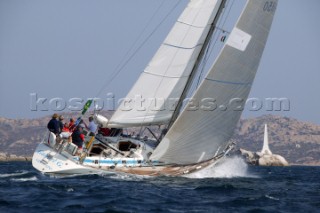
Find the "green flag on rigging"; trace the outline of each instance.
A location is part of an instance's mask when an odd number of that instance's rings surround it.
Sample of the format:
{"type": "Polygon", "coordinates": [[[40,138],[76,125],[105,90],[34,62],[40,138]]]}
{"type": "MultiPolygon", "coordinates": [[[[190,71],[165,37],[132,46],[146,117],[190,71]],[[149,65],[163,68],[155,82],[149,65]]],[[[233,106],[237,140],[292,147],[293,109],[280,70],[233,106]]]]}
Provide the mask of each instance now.
{"type": "Polygon", "coordinates": [[[81,114],[84,115],[86,112],[90,107],[93,101],[94,100],[88,100],[84,106],[81,114]]]}

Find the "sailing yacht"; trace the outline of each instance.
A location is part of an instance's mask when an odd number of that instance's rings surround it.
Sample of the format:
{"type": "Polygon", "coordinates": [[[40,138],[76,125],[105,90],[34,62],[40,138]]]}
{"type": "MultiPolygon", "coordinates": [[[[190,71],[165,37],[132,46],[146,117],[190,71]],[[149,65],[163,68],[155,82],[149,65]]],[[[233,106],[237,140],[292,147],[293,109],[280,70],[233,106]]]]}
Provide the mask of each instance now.
{"type": "Polygon", "coordinates": [[[39,144],[34,154],[32,163],[35,168],[44,173],[71,174],[112,173],[124,173],[154,176],[163,175],[176,176],[188,174],[202,169],[208,166],[213,166],[229,152],[232,147],[231,137],[240,118],[242,110],[249,93],[264,50],[277,6],[278,0],[248,0],[237,22],[227,38],[215,61],[198,87],[190,96],[187,103],[184,102],[199,71],[199,66],[204,57],[213,34],[221,29],[217,26],[228,0],[191,0],[154,56],[140,76],[120,106],[109,120],[98,113],[94,115],[97,123],[103,128],[114,130],[120,134],[87,136],[83,154],[77,155],[77,146],[67,141],[58,144],[54,133],[48,133],[44,140],[39,144]],[[121,130],[127,128],[143,128],[151,134],[153,138],[140,138],[121,134],[121,130]],[[153,130],[156,125],[162,130],[155,134],[153,130]],[[130,107],[133,102],[135,107],[130,107]]]}

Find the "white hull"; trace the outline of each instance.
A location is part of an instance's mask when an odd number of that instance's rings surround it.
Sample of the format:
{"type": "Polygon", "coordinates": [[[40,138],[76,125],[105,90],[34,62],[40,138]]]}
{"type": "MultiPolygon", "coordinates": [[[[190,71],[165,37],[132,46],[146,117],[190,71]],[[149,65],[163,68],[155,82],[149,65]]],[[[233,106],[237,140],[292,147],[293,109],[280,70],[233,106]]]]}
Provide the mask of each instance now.
{"type": "Polygon", "coordinates": [[[63,155],[59,153],[54,149],[47,145],[43,143],[40,143],[35,151],[32,159],[32,163],[33,167],[40,171],[44,173],[65,174],[95,174],[101,172],[95,168],[91,168],[80,164],[76,157],[69,156],[63,155]]]}
{"type": "Polygon", "coordinates": [[[147,161],[140,158],[133,158],[121,157],[107,158],[99,156],[83,158],[82,163],[78,156],[71,155],[64,150],[59,152],[56,148],[42,142],[38,146],[33,156],[32,163],[34,168],[45,174],[65,174],[69,175],[80,174],[88,175],[86,174],[119,173],[124,173],[136,175],[159,176],[178,176],[192,173],[200,170],[217,163],[225,154],[217,156],[209,161],[203,162],[197,164],[180,166],[176,165],[161,165],[160,163],[147,161]]]}

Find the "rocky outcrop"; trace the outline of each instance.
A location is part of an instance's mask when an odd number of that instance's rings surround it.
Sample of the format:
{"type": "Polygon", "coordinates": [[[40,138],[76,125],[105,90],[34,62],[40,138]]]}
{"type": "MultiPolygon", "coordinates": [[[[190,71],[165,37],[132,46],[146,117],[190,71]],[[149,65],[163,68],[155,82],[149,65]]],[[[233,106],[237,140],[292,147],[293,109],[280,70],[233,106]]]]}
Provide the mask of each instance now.
{"type": "Polygon", "coordinates": [[[282,156],[273,154],[271,155],[262,155],[262,156],[257,152],[248,151],[244,149],[240,149],[240,152],[242,156],[244,156],[247,162],[252,165],[263,166],[289,166],[289,164],[282,156]]]}
{"type": "Polygon", "coordinates": [[[270,149],[274,151],[277,154],[283,157],[292,165],[320,165],[320,126],[315,124],[299,121],[295,119],[280,116],[267,115],[251,119],[242,119],[239,123],[233,138],[237,145],[237,151],[241,148],[245,150],[249,150],[255,153],[261,151],[263,140],[264,124],[268,124],[269,138],[269,143],[270,149]]]}
{"type": "Polygon", "coordinates": [[[265,126],[264,131],[264,135],[263,146],[261,152],[257,152],[253,154],[252,152],[244,150],[240,150],[242,154],[246,156],[247,161],[253,164],[261,166],[287,166],[289,165],[287,161],[283,157],[279,155],[273,154],[269,147],[268,127],[266,123],[265,126]]]}
{"type": "Polygon", "coordinates": [[[259,158],[258,163],[259,166],[289,166],[289,164],[282,156],[274,154],[270,155],[264,155],[259,158]]]}
{"type": "Polygon", "coordinates": [[[263,143],[263,147],[260,153],[256,153],[259,155],[259,161],[258,161],[260,166],[287,166],[289,165],[285,158],[279,155],[273,154],[270,149],[269,146],[269,141],[267,124],[265,124],[264,139],[263,143]]]}
{"type": "Polygon", "coordinates": [[[245,149],[240,148],[239,151],[240,149],[240,153],[246,160],[246,162],[252,165],[258,165],[259,163],[259,156],[254,152],[245,150],[245,149]]]}
{"type": "Polygon", "coordinates": [[[13,155],[5,153],[0,153],[0,162],[7,161],[32,161],[32,157],[28,157],[13,155]]]}

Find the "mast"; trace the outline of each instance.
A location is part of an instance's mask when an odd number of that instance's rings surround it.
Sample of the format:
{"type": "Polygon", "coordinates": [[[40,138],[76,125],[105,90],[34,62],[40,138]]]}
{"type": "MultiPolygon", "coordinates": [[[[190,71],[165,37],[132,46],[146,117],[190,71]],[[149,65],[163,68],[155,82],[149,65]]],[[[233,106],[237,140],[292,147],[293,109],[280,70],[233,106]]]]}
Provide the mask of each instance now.
{"type": "Polygon", "coordinates": [[[206,38],[202,49],[192,70],[185,87],[181,96],[179,100],[167,128],[169,130],[177,118],[179,114],[182,107],[183,101],[186,97],[189,90],[192,84],[200,64],[205,54],[205,52],[209,44],[211,38],[216,29],[216,25],[221,15],[223,10],[225,7],[227,0],[222,0],[222,1],[217,14],[211,25],[210,29],[206,38]]]}

